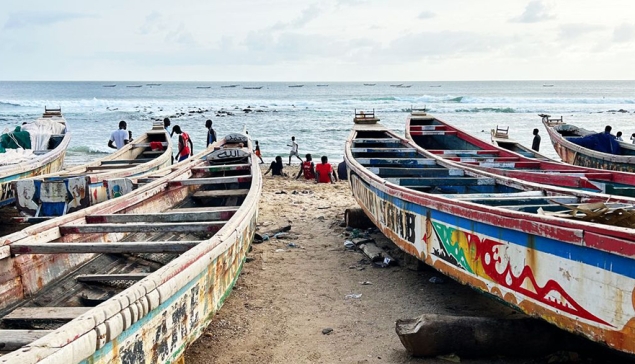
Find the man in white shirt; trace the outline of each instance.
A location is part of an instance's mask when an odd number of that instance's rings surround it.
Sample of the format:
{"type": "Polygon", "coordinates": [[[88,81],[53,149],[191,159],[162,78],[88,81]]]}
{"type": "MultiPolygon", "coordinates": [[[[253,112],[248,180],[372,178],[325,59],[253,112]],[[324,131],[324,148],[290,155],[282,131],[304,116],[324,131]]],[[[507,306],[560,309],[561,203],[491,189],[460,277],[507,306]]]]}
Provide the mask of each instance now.
{"type": "Polygon", "coordinates": [[[112,132],[110,139],[108,143],[108,147],[115,149],[121,149],[125,145],[129,143],[129,133],[126,131],[127,125],[125,121],[120,121],[118,130],[112,132]]]}
{"type": "Polygon", "coordinates": [[[295,141],[295,137],[293,135],[291,138],[291,143],[290,143],[286,145],[291,147],[291,148],[289,156],[289,161],[288,165],[290,165],[292,156],[294,156],[300,160],[300,162],[303,162],[302,158],[300,158],[298,150],[298,145],[295,141]]]}

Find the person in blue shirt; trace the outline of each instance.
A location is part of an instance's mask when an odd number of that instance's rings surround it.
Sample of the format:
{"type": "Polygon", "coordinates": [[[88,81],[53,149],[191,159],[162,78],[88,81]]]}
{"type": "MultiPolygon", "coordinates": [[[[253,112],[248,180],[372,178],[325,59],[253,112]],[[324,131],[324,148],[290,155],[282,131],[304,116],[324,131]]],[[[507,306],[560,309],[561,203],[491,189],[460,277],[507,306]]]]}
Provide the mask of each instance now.
{"type": "Polygon", "coordinates": [[[212,126],[212,120],[208,119],[206,122],[205,126],[207,129],[207,148],[211,144],[217,141],[217,136],[215,131],[212,126]]]}

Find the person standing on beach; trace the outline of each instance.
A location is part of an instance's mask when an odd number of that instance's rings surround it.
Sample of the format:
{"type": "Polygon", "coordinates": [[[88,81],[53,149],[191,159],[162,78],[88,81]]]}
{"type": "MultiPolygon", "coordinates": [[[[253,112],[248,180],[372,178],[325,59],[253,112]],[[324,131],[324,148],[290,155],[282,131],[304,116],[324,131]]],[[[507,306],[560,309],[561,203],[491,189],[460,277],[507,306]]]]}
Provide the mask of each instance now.
{"type": "Polygon", "coordinates": [[[182,131],[179,125],[174,125],[172,132],[179,135],[178,152],[177,154],[178,162],[182,161],[188,158],[193,155],[193,145],[192,141],[187,133],[182,131]]]}
{"type": "Polygon", "coordinates": [[[166,117],[165,119],[164,117],[163,123],[165,131],[170,135],[170,138],[173,134],[168,129],[171,124],[171,123],[170,119],[166,117]]]}
{"type": "Polygon", "coordinates": [[[306,180],[311,180],[315,179],[315,167],[313,161],[312,163],[312,158],[311,154],[306,154],[306,159],[301,165],[300,171],[296,177],[297,180],[303,173],[306,180]]]}
{"type": "Polygon", "coordinates": [[[212,124],[212,120],[208,119],[206,122],[205,126],[207,130],[207,147],[217,141],[217,135],[215,130],[213,129],[212,124]]]}
{"type": "Polygon", "coordinates": [[[315,169],[316,173],[316,182],[319,183],[329,183],[327,182],[334,183],[337,179],[333,175],[333,170],[332,166],[328,162],[327,156],[322,156],[320,164],[316,165],[315,169]]]}
{"type": "Polygon", "coordinates": [[[108,143],[108,147],[115,149],[120,149],[124,146],[129,143],[129,134],[126,130],[127,126],[126,122],[122,120],[119,123],[119,129],[111,133],[110,139],[108,143]]]}
{"type": "Polygon", "coordinates": [[[259,142],[257,141],[255,141],[255,147],[254,152],[256,156],[260,159],[260,164],[264,164],[264,162],[261,156],[261,150],[260,152],[259,142]]]}
{"type": "Polygon", "coordinates": [[[537,152],[539,151],[540,144],[541,140],[541,138],[538,133],[539,133],[539,128],[538,130],[537,128],[533,130],[533,134],[534,136],[532,144],[532,149],[537,152]]]}
{"type": "Polygon", "coordinates": [[[348,179],[347,172],[347,168],[346,163],[344,160],[338,164],[337,171],[337,176],[340,181],[346,180],[348,179]]]}
{"type": "Polygon", "coordinates": [[[294,136],[292,136],[291,138],[291,142],[286,145],[291,147],[291,148],[289,156],[289,161],[288,165],[291,165],[291,160],[293,156],[294,156],[300,160],[302,163],[302,159],[299,156],[298,150],[299,148],[294,136]]]}
{"type": "Polygon", "coordinates": [[[283,164],[281,156],[276,156],[274,161],[272,161],[270,166],[268,170],[263,174],[266,175],[271,171],[272,172],[272,176],[286,176],[286,175],[283,171],[283,164]]]}

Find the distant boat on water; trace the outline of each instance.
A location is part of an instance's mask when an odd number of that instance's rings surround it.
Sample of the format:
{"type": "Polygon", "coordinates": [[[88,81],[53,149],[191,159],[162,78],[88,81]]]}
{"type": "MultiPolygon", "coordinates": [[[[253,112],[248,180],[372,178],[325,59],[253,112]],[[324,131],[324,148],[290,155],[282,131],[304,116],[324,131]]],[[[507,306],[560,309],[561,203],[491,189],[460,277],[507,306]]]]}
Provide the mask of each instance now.
{"type": "Polygon", "coordinates": [[[221,88],[234,88],[240,85],[234,84],[230,85],[222,85],[221,88]]]}
{"type": "Polygon", "coordinates": [[[115,84],[111,84],[113,85],[103,85],[103,87],[114,87],[118,86],[115,84]]]}
{"type": "Polygon", "coordinates": [[[409,88],[413,86],[411,85],[400,85],[395,87],[402,88],[409,88]]]}
{"type": "Polygon", "coordinates": [[[139,88],[143,86],[141,85],[128,85],[125,87],[132,88],[139,88]]]}
{"type": "Polygon", "coordinates": [[[364,83],[364,86],[374,86],[377,84],[371,83],[373,84],[369,83],[364,83]]]}
{"type": "Polygon", "coordinates": [[[148,83],[150,84],[146,84],[146,86],[151,86],[149,87],[156,86],[160,86],[163,84],[157,83],[148,83]]]}
{"type": "Polygon", "coordinates": [[[302,85],[290,85],[287,87],[297,88],[305,86],[301,84],[302,85]]]}
{"type": "Polygon", "coordinates": [[[546,87],[554,87],[554,84],[544,84],[541,86],[546,87]]]}
{"type": "Polygon", "coordinates": [[[431,85],[428,87],[441,87],[441,85],[431,85]]]}
{"type": "Polygon", "coordinates": [[[264,87],[262,86],[259,86],[255,87],[243,87],[243,89],[261,89],[264,87]]]}
{"type": "Polygon", "coordinates": [[[390,85],[390,87],[400,87],[404,84],[392,84],[394,85],[390,85]]]}
{"type": "Polygon", "coordinates": [[[198,86],[195,88],[200,89],[208,89],[212,87],[210,86],[198,86]]]}
{"type": "Polygon", "coordinates": [[[326,84],[318,84],[315,86],[320,87],[327,87],[330,85],[326,84]]]}

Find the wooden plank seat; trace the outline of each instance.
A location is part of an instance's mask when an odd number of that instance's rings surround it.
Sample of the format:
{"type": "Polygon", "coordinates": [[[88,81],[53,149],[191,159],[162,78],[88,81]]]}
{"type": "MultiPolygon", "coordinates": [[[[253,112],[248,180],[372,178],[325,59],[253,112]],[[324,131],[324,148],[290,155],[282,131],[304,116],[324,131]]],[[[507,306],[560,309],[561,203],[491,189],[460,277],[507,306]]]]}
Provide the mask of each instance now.
{"type": "MultiPolygon", "coordinates": [[[[150,147],[150,143],[133,143],[132,146],[134,148],[148,148],[150,147]]],[[[165,147],[169,145],[168,144],[167,142],[161,142],[161,145],[165,147]]]]}
{"type": "Polygon", "coordinates": [[[533,197],[545,197],[545,194],[541,191],[524,191],[520,192],[498,193],[481,193],[459,194],[443,194],[444,197],[456,199],[485,198],[493,197],[497,198],[514,197],[512,198],[533,197]]]}
{"type": "Polygon", "coordinates": [[[405,148],[407,147],[400,148],[378,147],[367,147],[365,148],[351,148],[351,152],[356,153],[406,153],[417,152],[417,148],[405,148]]]}
{"type": "Polygon", "coordinates": [[[410,131],[427,131],[442,130],[446,130],[448,126],[444,125],[437,124],[429,125],[415,125],[411,124],[410,127],[410,131]]]}
{"type": "Polygon", "coordinates": [[[78,275],[75,279],[80,282],[101,282],[124,281],[137,281],[147,277],[150,273],[123,273],[119,274],[92,274],[78,275]]]}
{"type": "Polygon", "coordinates": [[[149,233],[158,232],[217,232],[227,221],[207,221],[209,222],[179,223],[176,222],[172,223],[111,223],[76,225],[64,225],[59,227],[61,234],[81,234],[104,233],[135,232],[145,232],[149,233]]]}
{"type": "Polygon", "coordinates": [[[460,154],[467,155],[472,155],[493,154],[498,154],[501,152],[498,150],[483,150],[479,149],[473,150],[460,150],[432,149],[428,149],[427,151],[434,154],[446,155],[450,154],[451,155],[456,155],[460,154]]]}
{"type": "Polygon", "coordinates": [[[174,186],[197,185],[210,185],[230,183],[244,183],[251,182],[253,176],[249,175],[242,175],[238,176],[217,177],[197,178],[191,178],[184,180],[177,180],[168,182],[169,186],[174,186]]]}
{"type": "Polygon", "coordinates": [[[466,173],[461,169],[437,168],[409,168],[387,167],[368,167],[368,170],[383,178],[393,177],[397,178],[402,177],[429,177],[452,176],[462,176],[466,173]]]}
{"type": "Polygon", "coordinates": [[[425,136],[444,135],[456,135],[459,133],[456,131],[448,131],[438,130],[435,130],[431,131],[410,131],[411,136],[425,136]]]}
{"type": "Polygon", "coordinates": [[[541,204],[554,205],[554,203],[550,203],[550,201],[556,201],[565,204],[574,204],[579,202],[578,198],[571,196],[539,196],[533,197],[530,196],[526,197],[494,197],[472,198],[456,198],[456,200],[466,201],[493,206],[523,205],[532,204],[541,204]]]}
{"type": "Polygon", "coordinates": [[[468,162],[478,162],[482,161],[487,162],[505,162],[518,161],[520,157],[499,157],[495,156],[478,155],[470,156],[465,157],[457,156],[456,157],[450,156],[446,156],[442,158],[453,161],[468,162]]]}
{"type": "Polygon", "coordinates": [[[437,166],[436,160],[427,158],[403,158],[397,157],[391,158],[379,157],[365,158],[355,158],[359,163],[366,167],[373,166],[400,166],[412,168],[412,167],[416,167],[437,166]]]}
{"type": "Polygon", "coordinates": [[[197,245],[199,241],[148,241],[143,242],[105,242],[107,243],[93,242],[61,243],[52,242],[50,243],[14,243],[10,245],[11,254],[66,254],[70,253],[81,254],[86,254],[90,253],[99,254],[120,254],[143,253],[181,253],[186,251],[197,245]]]}
{"type": "Polygon", "coordinates": [[[130,223],[143,222],[150,223],[175,222],[218,221],[228,221],[235,213],[237,209],[231,208],[224,208],[226,209],[213,211],[179,211],[156,213],[134,214],[117,214],[95,215],[89,215],[85,217],[87,224],[110,223],[130,223]]]}
{"type": "Polygon", "coordinates": [[[38,330],[0,329],[0,351],[11,351],[16,350],[33,342],[54,331],[52,330],[38,330]]]}
{"type": "Polygon", "coordinates": [[[114,160],[102,161],[101,164],[104,165],[125,164],[136,164],[145,163],[154,160],[154,158],[137,158],[135,159],[124,159],[114,160]]]}
{"type": "Polygon", "coordinates": [[[427,186],[431,187],[436,186],[463,186],[486,185],[494,185],[496,181],[492,178],[464,177],[426,177],[424,178],[386,178],[386,181],[402,186],[427,186]]]}
{"type": "Polygon", "coordinates": [[[166,210],[165,212],[207,212],[228,211],[237,211],[241,206],[202,206],[200,207],[177,207],[166,210]]]}
{"type": "Polygon", "coordinates": [[[359,138],[353,140],[353,143],[358,144],[402,144],[402,141],[398,139],[392,138],[359,138]]]}
{"type": "Polygon", "coordinates": [[[2,318],[3,324],[10,326],[13,323],[33,321],[70,321],[90,310],[90,307],[19,307],[3,317],[2,318]]]}
{"type": "Polygon", "coordinates": [[[158,151],[148,150],[149,151],[145,151],[141,154],[143,155],[156,156],[161,155],[166,152],[162,150],[158,151]]]}
{"type": "Polygon", "coordinates": [[[505,162],[499,161],[476,161],[472,163],[482,167],[493,168],[502,168],[506,169],[513,168],[523,169],[527,168],[528,169],[536,169],[540,168],[540,162],[534,162],[512,161],[505,162]]]}
{"type": "Polygon", "coordinates": [[[250,164],[232,164],[228,165],[215,165],[207,166],[193,167],[191,172],[218,172],[231,171],[246,170],[250,170],[250,164]]]}
{"type": "Polygon", "coordinates": [[[242,197],[247,195],[249,191],[248,189],[233,189],[231,190],[217,190],[201,191],[195,192],[192,196],[193,198],[204,199],[217,198],[238,197],[242,197]]]}

